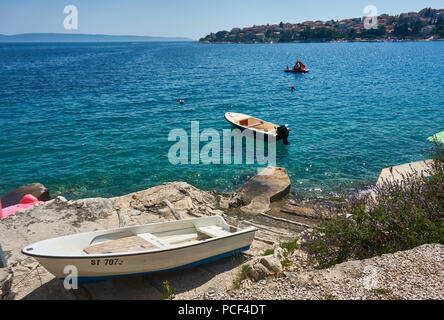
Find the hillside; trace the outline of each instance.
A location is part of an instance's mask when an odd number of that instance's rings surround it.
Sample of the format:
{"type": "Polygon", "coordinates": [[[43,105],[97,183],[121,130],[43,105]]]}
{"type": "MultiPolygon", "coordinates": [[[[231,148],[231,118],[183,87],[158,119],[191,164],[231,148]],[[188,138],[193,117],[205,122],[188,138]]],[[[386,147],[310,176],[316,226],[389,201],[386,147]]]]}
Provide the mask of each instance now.
{"type": "Polygon", "coordinates": [[[396,41],[401,40],[438,39],[444,38],[444,9],[439,9],[425,8],[418,12],[413,12],[403,13],[393,16],[386,14],[379,15],[377,28],[367,30],[364,26],[364,18],[354,18],[339,20],[319,21],[307,21],[295,24],[282,22],[274,25],[264,25],[241,28],[234,28],[230,31],[220,31],[215,33],[211,33],[205,37],[200,39],[199,43],[272,43],[276,42],[341,41],[372,41],[388,39],[396,41]]]}

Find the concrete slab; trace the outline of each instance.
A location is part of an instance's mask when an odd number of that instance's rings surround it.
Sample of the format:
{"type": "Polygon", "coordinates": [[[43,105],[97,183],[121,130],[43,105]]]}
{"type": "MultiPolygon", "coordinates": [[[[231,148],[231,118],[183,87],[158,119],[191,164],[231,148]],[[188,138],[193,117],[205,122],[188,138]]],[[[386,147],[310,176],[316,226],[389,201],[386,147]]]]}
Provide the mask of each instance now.
{"type": "Polygon", "coordinates": [[[422,173],[426,174],[426,171],[429,167],[433,160],[429,160],[413,162],[396,166],[386,168],[382,170],[377,182],[377,185],[381,184],[384,181],[392,182],[397,181],[403,181],[403,175],[405,176],[407,173],[414,174],[417,176],[421,175],[422,173]]]}
{"type": "Polygon", "coordinates": [[[268,204],[271,202],[276,201],[284,197],[290,192],[291,182],[285,168],[275,167],[268,167],[253,177],[235,192],[243,198],[250,201],[249,205],[244,207],[248,213],[258,213],[265,212],[269,210],[268,204]]]}

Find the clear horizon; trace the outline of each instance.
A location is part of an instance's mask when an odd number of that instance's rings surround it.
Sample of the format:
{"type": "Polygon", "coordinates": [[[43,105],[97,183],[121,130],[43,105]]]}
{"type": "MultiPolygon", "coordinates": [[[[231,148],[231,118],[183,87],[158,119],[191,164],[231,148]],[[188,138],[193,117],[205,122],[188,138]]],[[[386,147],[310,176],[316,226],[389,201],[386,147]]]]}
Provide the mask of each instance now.
{"type": "Polygon", "coordinates": [[[326,0],[320,0],[301,5],[301,1],[277,0],[272,3],[262,0],[245,0],[240,3],[233,0],[222,1],[202,0],[191,0],[187,1],[173,0],[167,2],[159,0],[144,1],[140,0],[117,1],[113,0],[97,0],[92,2],[84,0],[68,0],[64,2],[54,0],[42,1],[23,0],[15,2],[0,4],[0,34],[9,35],[28,33],[62,33],[165,37],[184,37],[196,40],[212,32],[223,30],[230,30],[234,27],[242,27],[266,24],[276,24],[281,21],[295,23],[311,20],[324,20],[363,17],[365,5],[375,5],[378,10],[378,15],[385,13],[393,15],[411,11],[418,11],[426,7],[441,9],[442,1],[431,0],[427,1],[400,0],[390,1],[375,0],[371,1],[353,0],[343,0],[332,3],[326,0]],[[78,9],[78,30],[65,30],[62,23],[67,15],[62,12],[66,5],[75,5],[78,9]]]}

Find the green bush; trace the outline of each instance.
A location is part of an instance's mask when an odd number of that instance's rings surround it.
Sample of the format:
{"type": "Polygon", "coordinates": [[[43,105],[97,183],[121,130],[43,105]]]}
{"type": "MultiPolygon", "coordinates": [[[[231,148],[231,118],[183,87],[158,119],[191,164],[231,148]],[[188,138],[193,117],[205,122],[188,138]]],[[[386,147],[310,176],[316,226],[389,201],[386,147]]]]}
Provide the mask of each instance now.
{"type": "Polygon", "coordinates": [[[170,284],[168,280],[166,280],[163,282],[165,293],[163,296],[163,299],[166,300],[172,300],[175,298],[175,294],[176,288],[170,286],[170,284]]]}
{"type": "Polygon", "coordinates": [[[427,243],[439,243],[444,244],[444,150],[441,144],[437,143],[433,151],[433,161],[428,172],[429,176],[424,175],[407,174],[401,183],[391,182],[385,182],[375,188],[373,195],[361,196],[354,195],[341,208],[331,209],[336,218],[329,220],[322,221],[318,229],[304,236],[302,249],[306,251],[319,268],[326,268],[350,259],[363,259],[383,254],[409,249],[427,243]],[[350,218],[343,217],[345,213],[352,214],[350,218]]]}
{"type": "Polygon", "coordinates": [[[284,259],[280,261],[280,262],[283,269],[284,269],[288,268],[291,264],[291,261],[287,258],[284,259]]]}
{"type": "Polygon", "coordinates": [[[274,249],[269,249],[265,250],[263,254],[262,255],[262,256],[266,256],[274,254],[274,249]]]}
{"type": "Polygon", "coordinates": [[[288,253],[292,253],[297,249],[299,249],[298,239],[296,239],[290,242],[284,242],[280,244],[280,247],[287,250],[288,253]]]}
{"type": "Polygon", "coordinates": [[[251,268],[252,267],[248,264],[243,264],[237,275],[233,281],[233,285],[232,288],[235,289],[239,289],[242,281],[248,277],[248,274],[251,268]]]}

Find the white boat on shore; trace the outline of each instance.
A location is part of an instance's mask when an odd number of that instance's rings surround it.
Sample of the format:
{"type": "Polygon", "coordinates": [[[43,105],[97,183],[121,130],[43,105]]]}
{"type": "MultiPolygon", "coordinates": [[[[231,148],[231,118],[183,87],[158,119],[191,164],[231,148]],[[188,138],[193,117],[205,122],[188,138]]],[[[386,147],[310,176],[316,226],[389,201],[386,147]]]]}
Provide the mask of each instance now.
{"type": "Polygon", "coordinates": [[[241,229],[228,225],[222,217],[218,216],[207,217],[128,227],[118,229],[98,231],[65,236],[42,241],[29,245],[22,250],[23,254],[33,257],[52,274],[59,278],[63,279],[68,275],[65,271],[65,266],[76,266],[78,273],[78,281],[82,283],[103,280],[114,277],[128,276],[175,270],[208,262],[236,254],[249,249],[257,229],[252,227],[241,229]]]}
{"type": "Polygon", "coordinates": [[[225,115],[225,119],[229,122],[235,127],[239,129],[243,132],[246,131],[251,133],[254,138],[260,138],[266,141],[273,141],[269,138],[272,136],[274,141],[283,140],[284,144],[288,144],[288,136],[290,131],[286,125],[281,126],[241,113],[227,112],[225,115]]]}

